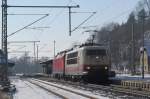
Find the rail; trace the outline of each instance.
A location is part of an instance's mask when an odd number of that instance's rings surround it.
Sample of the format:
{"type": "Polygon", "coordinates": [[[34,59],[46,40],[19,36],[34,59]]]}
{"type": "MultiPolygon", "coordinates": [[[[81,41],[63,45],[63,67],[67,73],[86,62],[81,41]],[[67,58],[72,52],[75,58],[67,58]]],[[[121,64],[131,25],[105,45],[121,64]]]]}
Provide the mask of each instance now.
{"type": "MultiPolygon", "coordinates": [[[[81,96],[89,99],[99,99],[99,98],[89,95],[86,94],[81,92],[71,90],[71,89],[66,88],[62,87],[52,84],[51,84],[47,82],[35,79],[33,81],[33,78],[30,82],[42,88],[43,86],[39,84],[35,83],[38,82],[51,86],[55,87],[59,89],[61,89],[68,92],[81,96]],[[34,82],[35,81],[37,82],[34,82]]],[[[64,99],[68,99],[67,96],[64,96],[62,95],[64,99]]],[[[47,88],[43,88],[48,90],[50,89],[47,88]]],[[[59,93],[59,95],[60,95],[60,94],[59,93]]]]}
{"type": "Polygon", "coordinates": [[[47,91],[63,99],[68,99],[68,98],[64,96],[53,91],[42,86],[38,84],[31,81],[28,81],[31,83],[47,91]]]}
{"type": "Polygon", "coordinates": [[[117,93],[121,93],[127,95],[138,97],[150,98],[150,91],[145,91],[141,90],[131,89],[124,87],[120,85],[103,85],[91,84],[87,84],[79,83],[71,82],[60,80],[51,80],[55,82],[56,81],[57,82],[66,84],[66,83],[75,86],[73,87],[80,86],[81,86],[85,88],[89,88],[95,90],[101,90],[106,92],[117,93]]]}

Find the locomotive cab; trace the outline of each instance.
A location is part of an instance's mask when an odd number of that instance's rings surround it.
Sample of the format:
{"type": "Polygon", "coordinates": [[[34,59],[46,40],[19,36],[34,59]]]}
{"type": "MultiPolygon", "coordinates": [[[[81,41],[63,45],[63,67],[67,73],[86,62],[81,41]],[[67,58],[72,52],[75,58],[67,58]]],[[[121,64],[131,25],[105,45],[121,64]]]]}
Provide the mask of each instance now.
{"type": "Polygon", "coordinates": [[[97,83],[105,83],[108,79],[109,74],[109,70],[110,62],[108,56],[107,48],[103,46],[92,45],[88,45],[86,46],[80,46],[80,47],[69,50],[62,53],[59,53],[55,59],[54,58],[53,65],[53,75],[58,76],[58,78],[66,77],[65,78],[65,79],[70,80],[90,82],[97,83]]]}
{"type": "Polygon", "coordinates": [[[83,70],[85,74],[83,77],[83,79],[87,81],[87,82],[102,83],[107,81],[108,79],[109,64],[110,66],[109,61],[109,60],[107,52],[107,50],[103,48],[97,47],[88,47],[84,49],[84,58],[83,63],[84,65],[83,70]]]}

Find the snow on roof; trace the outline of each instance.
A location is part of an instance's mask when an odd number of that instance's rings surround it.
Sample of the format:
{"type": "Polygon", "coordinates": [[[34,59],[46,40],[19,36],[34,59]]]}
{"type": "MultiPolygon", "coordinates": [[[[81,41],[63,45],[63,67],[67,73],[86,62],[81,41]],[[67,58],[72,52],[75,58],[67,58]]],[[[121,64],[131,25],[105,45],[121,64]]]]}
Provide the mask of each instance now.
{"type": "Polygon", "coordinates": [[[45,62],[40,62],[40,64],[51,64],[53,60],[51,59],[52,60],[43,61],[45,62]]]}

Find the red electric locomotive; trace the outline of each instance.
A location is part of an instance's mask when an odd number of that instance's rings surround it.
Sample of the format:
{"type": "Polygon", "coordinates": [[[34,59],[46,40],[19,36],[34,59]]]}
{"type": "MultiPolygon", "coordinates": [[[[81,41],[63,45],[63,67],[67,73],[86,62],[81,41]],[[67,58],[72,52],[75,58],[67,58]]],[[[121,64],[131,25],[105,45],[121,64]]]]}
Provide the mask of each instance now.
{"type": "Polygon", "coordinates": [[[53,63],[52,72],[56,79],[57,78],[62,78],[64,76],[65,70],[65,57],[66,53],[65,55],[66,52],[64,51],[59,53],[55,56],[55,57],[53,61],[53,63]]]}

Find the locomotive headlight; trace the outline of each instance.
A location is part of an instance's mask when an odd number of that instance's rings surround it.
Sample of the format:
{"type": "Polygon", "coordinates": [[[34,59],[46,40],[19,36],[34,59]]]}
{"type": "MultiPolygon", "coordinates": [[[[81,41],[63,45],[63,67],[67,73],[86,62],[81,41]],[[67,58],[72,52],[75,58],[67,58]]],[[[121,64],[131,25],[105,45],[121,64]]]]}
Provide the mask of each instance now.
{"type": "Polygon", "coordinates": [[[96,56],[96,59],[99,59],[99,56],[96,56]]]}
{"type": "Polygon", "coordinates": [[[89,66],[85,68],[88,70],[91,68],[89,66]]]}
{"type": "Polygon", "coordinates": [[[83,74],[88,74],[88,72],[84,71],[83,74]]]}
{"type": "Polygon", "coordinates": [[[109,67],[105,66],[105,70],[109,69],[107,68],[109,67]]]}

